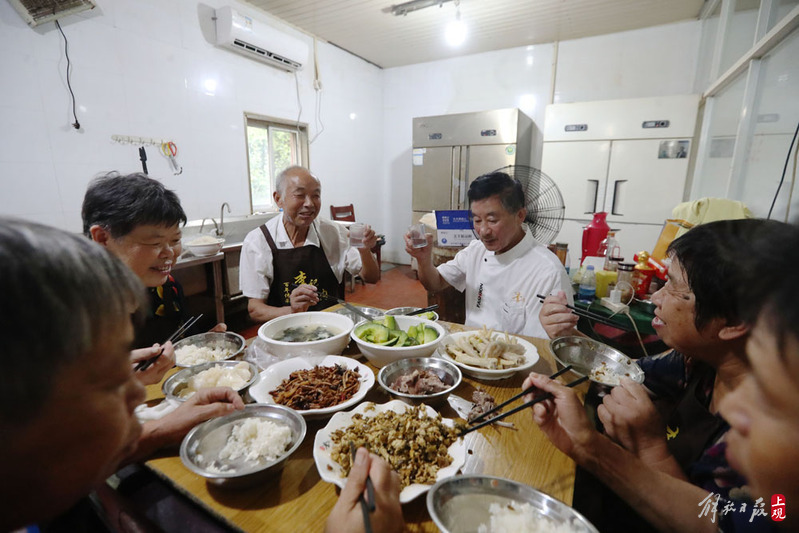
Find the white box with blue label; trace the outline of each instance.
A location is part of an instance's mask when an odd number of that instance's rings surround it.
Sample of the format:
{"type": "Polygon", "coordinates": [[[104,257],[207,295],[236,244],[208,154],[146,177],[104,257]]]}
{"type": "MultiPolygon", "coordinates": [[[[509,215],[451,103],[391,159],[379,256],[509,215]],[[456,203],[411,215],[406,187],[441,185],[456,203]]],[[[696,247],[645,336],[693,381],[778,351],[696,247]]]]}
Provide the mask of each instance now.
{"type": "Polygon", "coordinates": [[[463,247],[468,245],[475,237],[470,219],[470,212],[467,210],[436,210],[435,213],[437,229],[437,242],[438,246],[447,247],[463,247]]]}

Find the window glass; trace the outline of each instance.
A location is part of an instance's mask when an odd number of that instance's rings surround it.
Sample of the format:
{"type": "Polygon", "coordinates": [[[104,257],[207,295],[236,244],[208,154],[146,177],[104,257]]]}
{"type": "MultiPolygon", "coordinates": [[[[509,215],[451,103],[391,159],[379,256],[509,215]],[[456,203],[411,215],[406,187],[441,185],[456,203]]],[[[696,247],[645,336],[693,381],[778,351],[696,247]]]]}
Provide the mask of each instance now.
{"type": "Polygon", "coordinates": [[[740,121],[746,75],[746,70],[714,98],[711,117],[705,116],[705,120],[710,120],[709,135],[707,144],[700,155],[703,159],[701,169],[701,176],[696,176],[697,186],[696,194],[692,194],[692,198],[696,199],[704,197],[727,197],[727,189],[730,179],[732,159],[738,127],[740,121]]]}
{"type": "Polygon", "coordinates": [[[793,9],[799,4],[799,0],[779,0],[777,10],[777,15],[769,25],[768,29],[771,29],[775,25],[793,9]]]}
{"type": "Polygon", "coordinates": [[[700,44],[699,57],[697,63],[696,92],[700,93],[704,92],[713,80],[711,69],[719,24],[721,3],[718,3],[713,13],[702,22],[702,34],[700,44]]]}
{"type": "MultiPolygon", "coordinates": [[[[762,59],[757,96],[754,109],[756,120],[753,137],[749,143],[744,180],[743,199],[757,217],[766,217],[780,181],[791,140],[799,122],[799,63],[799,31],[795,31],[762,59]]],[[[788,166],[787,173],[775,205],[772,217],[778,220],[793,220],[799,212],[799,193],[793,192],[790,213],[786,211],[792,188],[792,161],[788,166]]]]}
{"type": "Polygon", "coordinates": [[[728,69],[754,45],[755,34],[759,11],[759,2],[740,0],[728,0],[736,3],[732,19],[725,34],[720,65],[719,76],[728,69]]]}
{"type": "Polygon", "coordinates": [[[273,196],[275,177],[284,169],[293,165],[302,165],[307,166],[307,138],[305,125],[297,127],[293,125],[247,116],[247,138],[251,200],[252,212],[262,211],[274,208],[273,196]]]}

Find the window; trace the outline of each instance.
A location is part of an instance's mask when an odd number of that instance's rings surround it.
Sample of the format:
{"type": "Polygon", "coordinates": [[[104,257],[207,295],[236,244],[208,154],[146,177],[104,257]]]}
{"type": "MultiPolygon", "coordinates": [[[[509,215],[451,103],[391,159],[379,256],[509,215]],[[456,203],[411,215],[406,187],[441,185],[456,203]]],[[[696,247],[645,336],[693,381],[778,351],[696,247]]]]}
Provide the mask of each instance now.
{"type": "Polygon", "coordinates": [[[249,180],[252,212],[264,211],[274,207],[273,193],[276,176],[284,169],[293,165],[307,166],[308,157],[307,126],[280,122],[270,119],[246,114],[246,135],[248,150],[249,180]]]}

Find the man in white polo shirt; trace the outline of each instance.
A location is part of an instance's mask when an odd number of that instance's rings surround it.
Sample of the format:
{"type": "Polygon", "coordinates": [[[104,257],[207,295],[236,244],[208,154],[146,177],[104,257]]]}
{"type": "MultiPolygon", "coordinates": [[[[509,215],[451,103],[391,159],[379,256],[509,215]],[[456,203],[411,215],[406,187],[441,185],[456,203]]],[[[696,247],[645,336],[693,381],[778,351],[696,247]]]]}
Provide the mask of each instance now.
{"type": "Polygon", "coordinates": [[[571,284],[565,269],[555,255],[534,239],[525,223],[524,194],[520,183],[505,173],[495,172],[478,177],[471,183],[468,193],[474,229],[479,239],[457,253],[454,259],[436,268],[432,263],[432,235],[428,235],[428,247],[412,248],[409,235],[405,235],[406,251],[418,261],[419,279],[428,291],[437,292],[451,286],[466,294],[466,325],[479,327],[485,326],[510,333],[546,338],[548,337],[538,318],[541,304],[536,295],[545,295],[562,290],[568,295],[569,302],[573,304],[571,284]]]}
{"type": "Polygon", "coordinates": [[[299,166],[291,166],[278,175],[273,196],[282,213],[248,234],[243,241],[240,264],[240,284],[243,294],[248,297],[248,311],[253,320],[264,322],[286,314],[322,309],[332,304],[323,297],[330,296],[344,299],[343,275],[345,270],[354,275],[359,274],[366,282],[375,283],[379,278],[379,268],[371,251],[377,240],[374,230],[367,226],[363,248],[351,248],[346,229],[331,221],[317,218],[321,205],[321,183],[308,170],[299,166]]]}

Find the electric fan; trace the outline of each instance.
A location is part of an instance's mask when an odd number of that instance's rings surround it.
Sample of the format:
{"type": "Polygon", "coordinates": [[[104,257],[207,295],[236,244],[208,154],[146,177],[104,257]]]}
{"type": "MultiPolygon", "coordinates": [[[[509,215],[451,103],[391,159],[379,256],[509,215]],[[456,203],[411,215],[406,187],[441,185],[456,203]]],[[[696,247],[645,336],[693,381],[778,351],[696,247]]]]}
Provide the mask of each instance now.
{"type": "Polygon", "coordinates": [[[563,223],[565,208],[562,196],[555,182],[546,174],[535,168],[522,165],[510,165],[493,171],[505,173],[520,181],[525,197],[525,207],[527,211],[525,222],[529,227],[534,238],[539,242],[545,245],[551,243],[559,233],[563,223]]]}

